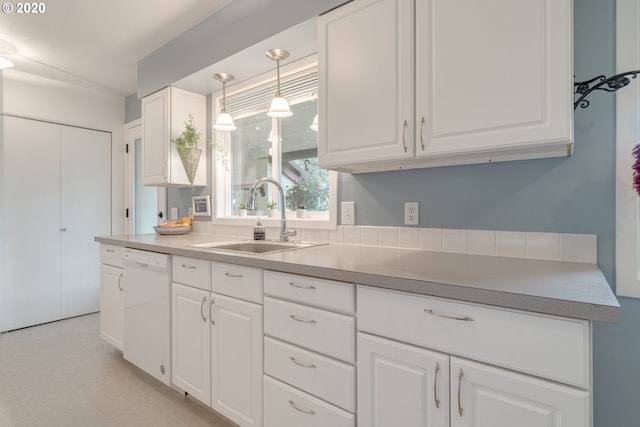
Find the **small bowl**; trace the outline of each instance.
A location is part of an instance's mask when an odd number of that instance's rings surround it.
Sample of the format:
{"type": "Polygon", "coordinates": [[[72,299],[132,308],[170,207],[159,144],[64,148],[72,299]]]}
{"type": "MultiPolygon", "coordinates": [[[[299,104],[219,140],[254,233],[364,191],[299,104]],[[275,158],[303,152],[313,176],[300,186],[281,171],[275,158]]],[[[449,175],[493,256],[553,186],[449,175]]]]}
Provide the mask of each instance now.
{"type": "Polygon", "coordinates": [[[190,232],[193,226],[179,226],[169,227],[153,226],[155,232],[161,235],[181,235],[186,234],[190,232]]]}

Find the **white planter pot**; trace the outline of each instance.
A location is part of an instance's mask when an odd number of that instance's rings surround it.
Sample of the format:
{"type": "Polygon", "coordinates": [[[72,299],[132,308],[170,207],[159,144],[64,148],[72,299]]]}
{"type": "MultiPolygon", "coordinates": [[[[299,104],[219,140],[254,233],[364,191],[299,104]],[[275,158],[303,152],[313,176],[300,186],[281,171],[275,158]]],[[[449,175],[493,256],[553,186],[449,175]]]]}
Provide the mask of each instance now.
{"type": "Polygon", "coordinates": [[[277,209],[268,209],[267,214],[268,214],[268,218],[277,218],[279,213],[279,210],[277,209]]]}
{"type": "Polygon", "coordinates": [[[238,212],[239,212],[239,216],[242,217],[246,217],[247,215],[247,210],[245,209],[239,209],[238,212]]]}
{"type": "Polygon", "coordinates": [[[306,218],[307,216],[307,209],[297,209],[296,212],[296,217],[299,218],[306,218]]]}

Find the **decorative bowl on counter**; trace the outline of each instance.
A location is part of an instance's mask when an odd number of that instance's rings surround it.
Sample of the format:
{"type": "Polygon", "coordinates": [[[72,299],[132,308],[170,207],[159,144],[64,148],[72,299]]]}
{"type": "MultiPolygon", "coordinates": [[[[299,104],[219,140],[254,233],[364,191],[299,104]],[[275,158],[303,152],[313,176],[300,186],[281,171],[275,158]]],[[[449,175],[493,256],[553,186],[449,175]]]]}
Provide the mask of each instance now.
{"type": "Polygon", "coordinates": [[[192,230],[192,226],[172,226],[168,227],[154,226],[154,230],[159,234],[164,235],[179,235],[186,234],[192,230]]]}

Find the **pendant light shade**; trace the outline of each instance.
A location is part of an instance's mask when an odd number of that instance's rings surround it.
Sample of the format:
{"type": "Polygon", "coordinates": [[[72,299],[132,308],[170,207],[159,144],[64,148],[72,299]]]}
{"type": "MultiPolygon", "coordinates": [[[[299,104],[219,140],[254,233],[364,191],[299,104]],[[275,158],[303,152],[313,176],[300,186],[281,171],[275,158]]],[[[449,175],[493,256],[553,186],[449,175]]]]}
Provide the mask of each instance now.
{"type": "Polygon", "coordinates": [[[276,62],[277,76],[277,90],[275,97],[272,101],[268,116],[278,118],[285,117],[289,117],[293,115],[291,111],[287,100],[281,95],[280,88],[280,72],[279,65],[280,61],[289,57],[289,52],[282,49],[273,49],[266,52],[265,55],[276,62]]]}
{"type": "Polygon", "coordinates": [[[282,97],[276,97],[272,100],[270,109],[267,116],[274,117],[289,117],[293,115],[291,111],[288,103],[286,99],[282,97]]]}
{"type": "Polygon", "coordinates": [[[221,81],[223,85],[223,106],[221,111],[217,116],[216,122],[213,128],[220,131],[232,131],[236,129],[232,116],[227,112],[226,107],[226,82],[234,79],[234,76],[232,74],[224,73],[218,73],[213,75],[214,79],[221,81]]]}
{"type": "Polygon", "coordinates": [[[220,112],[217,117],[216,122],[213,128],[220,131],[231,131],[236,130],[236,127],[231,116],[228,112],[220,112]]]}

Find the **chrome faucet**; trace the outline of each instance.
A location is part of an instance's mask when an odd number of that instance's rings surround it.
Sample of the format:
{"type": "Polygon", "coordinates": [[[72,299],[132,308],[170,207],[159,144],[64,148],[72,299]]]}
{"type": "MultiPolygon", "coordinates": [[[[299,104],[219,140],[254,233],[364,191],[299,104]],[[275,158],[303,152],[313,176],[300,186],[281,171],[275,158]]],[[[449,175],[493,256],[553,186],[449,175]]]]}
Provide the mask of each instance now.
{"type": "Polygon", "coordinates": [[[293,236],[297,235],[297,230],[287,230],[286,225],[285,206],[285,197],[283,187],[275,180],[268,177],[264,177],[256,180],[251,187],[247,199],[246,206],[248,210],[254,210],[255,190],[263,184],[267,182],[275,185],[279,192],[281,215],[281,227],[279,240],[284,242],[288,241],[289,236],[293,236]]]}

